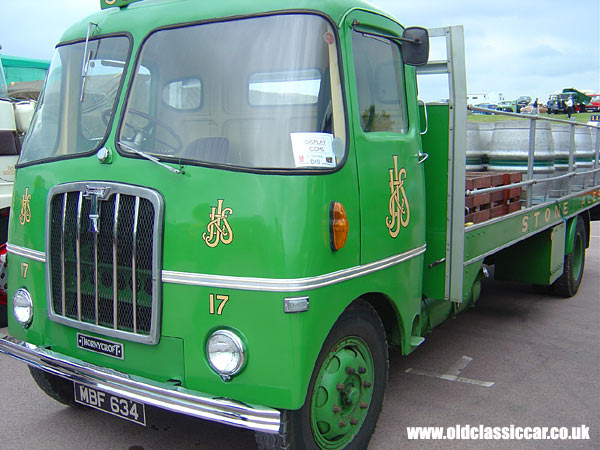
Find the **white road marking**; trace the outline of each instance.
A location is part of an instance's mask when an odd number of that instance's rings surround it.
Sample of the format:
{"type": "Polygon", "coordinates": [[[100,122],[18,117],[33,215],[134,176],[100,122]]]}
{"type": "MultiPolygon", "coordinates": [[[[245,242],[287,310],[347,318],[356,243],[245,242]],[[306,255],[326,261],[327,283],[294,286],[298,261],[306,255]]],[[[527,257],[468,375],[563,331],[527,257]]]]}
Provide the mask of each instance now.
{"type": "Polygon", "coordinates": [[[448,373],[443,374],[417,369],[409,368],[404,372],[408,373],[451,381],[459,382],[463,383],[476,385],[484,387],[491,387],[495,384],[493,382],[477,380],[459,376],[460,374],[468,365],[473,359],[467,356],[463,356],[448,369],[448,373]]]}
{"type": "Polygon", "coordinates": [[[458,376],[468,365],[468,364],[474,359],[467,356],[462,356],[462,358],[460,359],[452,366],[448,370],[447,374],[450,375],[458,376]]]}

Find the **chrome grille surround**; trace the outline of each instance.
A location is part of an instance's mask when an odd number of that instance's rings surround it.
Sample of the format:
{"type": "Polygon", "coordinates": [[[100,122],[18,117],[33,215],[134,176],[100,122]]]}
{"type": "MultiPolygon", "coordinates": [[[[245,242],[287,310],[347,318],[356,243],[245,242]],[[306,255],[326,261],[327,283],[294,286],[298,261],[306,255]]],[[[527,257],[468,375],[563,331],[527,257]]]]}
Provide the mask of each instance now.
{"type": "Polygon", "coordinates": [[[146,188],[118,183],[99,181],[86,181],[58,185],[51,188],[47,198],[46,237],[46,268],[48,315],[51,320],[76,328],[145,344],[157,344],[159,340],[161,309],[161,279],[164,202],[162,196],[156,191],[146,188]]]}

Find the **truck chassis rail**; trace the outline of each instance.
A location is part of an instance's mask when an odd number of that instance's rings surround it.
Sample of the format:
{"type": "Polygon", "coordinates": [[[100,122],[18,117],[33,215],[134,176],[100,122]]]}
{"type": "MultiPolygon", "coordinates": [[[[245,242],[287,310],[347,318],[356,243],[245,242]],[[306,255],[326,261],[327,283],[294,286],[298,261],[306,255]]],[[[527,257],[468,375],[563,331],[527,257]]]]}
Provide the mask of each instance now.
{"type": "Polygon", "coordinates": [[[65,357],[45,348],[33,345],[0,333],[0,352],[47,372],[75,382],[120,396],[125,396],[149,405],[174,412],[233,426],[268,433],[278,433],[280,426],[280,411],[271,408],[248,405],[224,398],[212,398],[208,395],[164,383],[160,384],[147,379],[131,377],[119,372],[86,363],[82,361],[65,357]]]}

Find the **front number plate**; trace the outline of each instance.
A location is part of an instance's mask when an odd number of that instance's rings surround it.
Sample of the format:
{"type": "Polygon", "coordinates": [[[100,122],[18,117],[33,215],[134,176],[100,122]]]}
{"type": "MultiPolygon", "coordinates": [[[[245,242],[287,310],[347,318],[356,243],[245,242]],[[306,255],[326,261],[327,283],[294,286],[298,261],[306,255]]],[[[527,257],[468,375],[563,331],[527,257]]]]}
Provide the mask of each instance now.
{"type": "Polygon", "coordinates": [[[145,404],[93,388],[74,382],[75,400],[76,402],[139,424],[144,426],[146,425],[145,414],[145,404]]]}

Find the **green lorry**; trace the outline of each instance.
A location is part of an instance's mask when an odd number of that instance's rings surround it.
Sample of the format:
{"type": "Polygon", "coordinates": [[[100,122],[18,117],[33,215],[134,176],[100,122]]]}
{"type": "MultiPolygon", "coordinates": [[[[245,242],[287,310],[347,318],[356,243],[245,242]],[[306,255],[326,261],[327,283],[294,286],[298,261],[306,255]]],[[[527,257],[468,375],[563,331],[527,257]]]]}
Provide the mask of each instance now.
{"type": "Polygon", "coordinates": [[[21,57],[6,55],[1,55],[0,60],[3,66],[4,73],[6,78],[6,83],[10,86],[11,83],[43,81],[45,78],[51,61],[21,57]]]}
{"type": "MultiPolygon", "coordinates": [[[[464,187],[468,180],[497,176],[491,173],[466,176],[466,90],[462,28],[403,28],[395,19],[362,0],[281,0],[201,2],[189,0],[101,0],[102,10],[67,29],[59,44],[17,168],[8,250],[9,335],[0,337],[0,351],[28,364],[33,378],[45,392],[63,404],[83,404],[143,425],[147,405],[255,431],[260,449],[362,449],[367,447],[383,403],[388,371],[388,348],[393,346],[406,355],[418,348],[432,328],[476,302],[482,281],[493,265],[497,277],[549,286],[558,295],[573,296],[581,283],[591,220],[600,205],[598,141],[586,167],[572,145],[565,174],[539,179],[534,138],[523,169],[499,174],[504,182],[464,187]],[[417,74],[447,74],[450,92],[448,102],[424,105],[417,101],[417,74]],[[534,185],[581,178],[553,196],[534,196],[534,185]],[[447,60],[426,62],[430,37],[446,41],[447,60]],[[488,218],[465,216],[465,207],[489,210],[488,218]],[[500,191],[501,206],[490,201],[500,191]]],[[[530,116],[532,135],[542,118],[530,116]]],[[[575,124],[568,123],[575,143],[575,124]]]]}
{"type": "Polygon", "coordinates": [[[548,114],[556,114],[567,113],[567,102],[570,98],[573,102],[573,112],[579,113],[586,112],[586,105],[589,105],[592,99],[592,96],[579,91],[574,88],[565,88],[559,93],[551,95],[547,103],[548,109],[548,114]]]}

